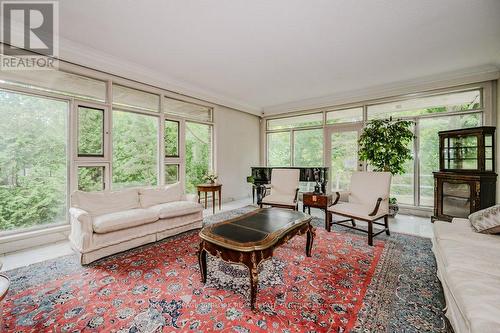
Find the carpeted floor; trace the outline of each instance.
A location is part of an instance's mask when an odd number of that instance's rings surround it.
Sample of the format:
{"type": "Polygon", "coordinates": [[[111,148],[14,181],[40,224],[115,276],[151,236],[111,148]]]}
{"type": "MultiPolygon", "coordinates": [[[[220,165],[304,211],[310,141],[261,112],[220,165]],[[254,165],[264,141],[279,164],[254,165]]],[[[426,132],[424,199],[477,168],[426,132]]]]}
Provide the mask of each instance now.
{"type": "MultiPolygon", "coordinates": [[[[323,221],[315,218],[313,223],[318,227],[311,258],[305,257],[305,236],[296,237],[275,251],[274,257],[260,266],[257,300],[258,312],[249,310],[249,277],[245,267],[226,263],[214,257],[208,257],[208,279],[206,285],[201,284],[196,252],[199,239],[196,231],[191,232],[103,259],[86,267],[79,266],[75,256],[68,256],[7,272],[12,284],[3,309],[4,330],[8,332],[161,332],[182,331],[205,332],[214,331],[231,332],[448,332],[443,314],[444,302],[429,239],[399,234],[377,237],[373,248],[366,245],[366,235],[338,228],[329,234],[323,229],[323,221]]],[[[249,211],[256,208],[249,206],[236,210],[220,213],[205,219],[205,224],[214,223],[249,211]]]]}

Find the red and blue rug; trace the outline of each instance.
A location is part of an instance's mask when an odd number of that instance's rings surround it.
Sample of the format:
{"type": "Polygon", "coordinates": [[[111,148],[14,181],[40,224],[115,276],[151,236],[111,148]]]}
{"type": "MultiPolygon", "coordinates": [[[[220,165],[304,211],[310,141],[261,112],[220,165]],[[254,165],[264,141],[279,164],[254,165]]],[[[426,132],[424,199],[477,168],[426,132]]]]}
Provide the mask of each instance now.
{"type": "MultiPolygon", "coordinates": [[[[314,219],[318,227],[311,258],[304,256],[305,236],[297,237],[276,250],[273,258],[260,266],[257,302],[258,311],[252,312],[249,307],[249,275],[246,267],[227,263],[209,255],[207,284],[201,284],[196,252],[199,242],[198,231],[190,232],[104,259],[82,268],[73,256],[67,256],[6,273],[11,277],[12,287],[5,301],[2,315],[4,331],[15,332],[261,332],[447,332],[442,310],[444,304],[439,283],[435,275],[435,266],[428,239],[402,235],[378,238],[373,247],[367,246],[366,236],[341,230],[328,233],[321,227],[322,221],[314,219]]],[[[208,218],[204,223],[211,223],[240,214],[254,208],[247,207],[208,218]]]]}

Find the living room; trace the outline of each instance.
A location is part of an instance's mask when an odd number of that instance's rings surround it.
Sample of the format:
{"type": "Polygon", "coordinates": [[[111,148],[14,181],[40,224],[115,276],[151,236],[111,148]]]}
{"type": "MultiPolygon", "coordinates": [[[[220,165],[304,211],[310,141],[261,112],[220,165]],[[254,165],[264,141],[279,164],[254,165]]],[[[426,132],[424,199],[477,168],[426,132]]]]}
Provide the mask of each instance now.
{"type": "Polygon", "coordinates": [[[1,1],[0,94],[0,332],[265,332],[500,332],[500,216],[496,134],[500,96],[500,0],[378,1],[169,1],[68,0],[62,1],[1,1]]]}

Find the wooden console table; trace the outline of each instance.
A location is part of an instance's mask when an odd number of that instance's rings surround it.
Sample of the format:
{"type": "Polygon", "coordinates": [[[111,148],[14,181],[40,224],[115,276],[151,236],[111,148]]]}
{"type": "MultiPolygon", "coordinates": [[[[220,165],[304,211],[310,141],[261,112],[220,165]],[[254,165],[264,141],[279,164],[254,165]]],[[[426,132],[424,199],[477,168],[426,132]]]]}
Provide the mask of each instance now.
{"type": "Polygon", "coordinates": [[[218,192],[218,198],[219,210],[221,210],[221,192],[222,184],[213,183],[206,183],[208,184],[203,184],[197,185],[198,197],[198,202],[200,203],[201,198],[199,193],[204,192],[205,193],[204,204],[205,210],[207,207],[207,193],[210,192],[212,193],[213,207],[213,211],[214,215],[215,213],[216,198],[215,193],[218,192]]]}
{"type": "Polygon", "coordinates": [[[309,215],[311,211],[311,207],[320,209],[324,211],[325,215],[325,229],[330,231],[330,226],[329,219],[327,211],[328,207],[332,204],[332,194],[316,194],[312,192],[304,192],[303,195],[303,213],[307,207],[309,215]]]}

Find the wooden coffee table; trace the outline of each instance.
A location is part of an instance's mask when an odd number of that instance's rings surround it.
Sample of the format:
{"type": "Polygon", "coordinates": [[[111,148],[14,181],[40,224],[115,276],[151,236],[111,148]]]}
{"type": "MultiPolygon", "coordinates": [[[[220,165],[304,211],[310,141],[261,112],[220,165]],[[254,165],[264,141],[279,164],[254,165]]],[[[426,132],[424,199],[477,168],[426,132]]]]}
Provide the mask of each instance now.
{"type": "Polygon", "coordinates": [[[258,266],[264,261],[271,258],[275,249],[297,235],[307,234],[306,249],[306,255],[310,257],[316,229],[310,224],[312,217],[301,212],[277,208],[265,208],[256,210],[229,220],[204,227],[199,234],[201,238],[198,255],[202,281],[206,283],[207,271],[206,252],[228,262],[237,263],[247,266],[250,272],[251,292],[251,307],[254,311],[258,284],[258,266]]]}

